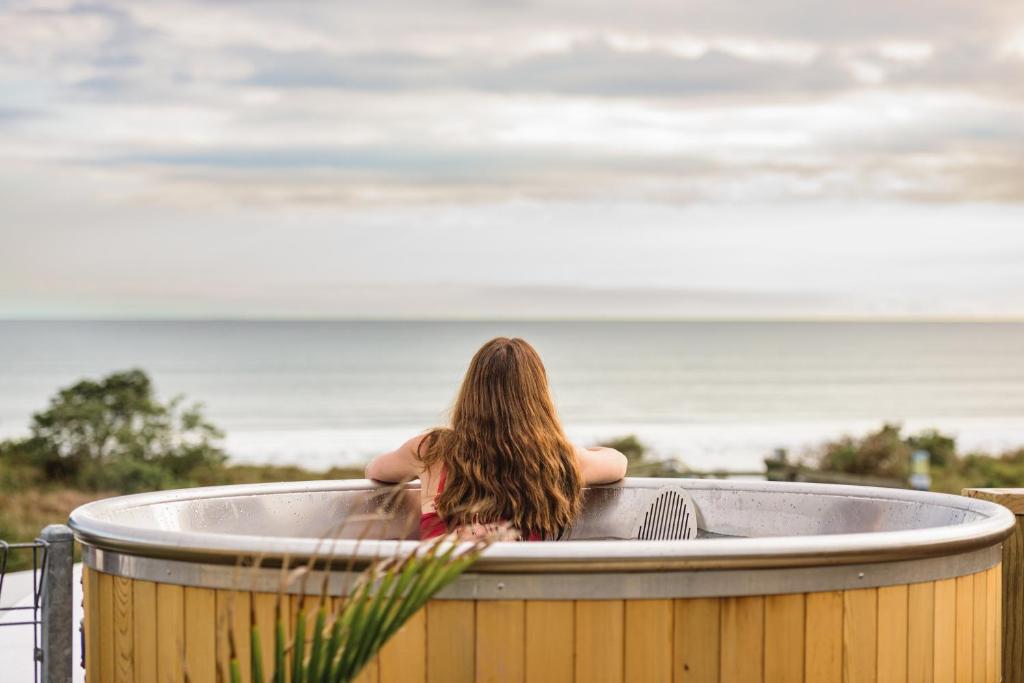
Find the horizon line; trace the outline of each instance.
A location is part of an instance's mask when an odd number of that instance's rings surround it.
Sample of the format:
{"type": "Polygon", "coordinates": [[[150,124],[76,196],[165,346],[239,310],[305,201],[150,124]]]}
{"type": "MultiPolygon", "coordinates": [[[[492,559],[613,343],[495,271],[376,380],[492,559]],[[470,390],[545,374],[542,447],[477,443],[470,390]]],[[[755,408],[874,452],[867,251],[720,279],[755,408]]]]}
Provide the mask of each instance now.
{"type": "Polygon", "coordinates": [[[599,322],[616,323],[850,323],[985,324],[1024,324],[1024,315],[990,316],[861,316],[857,315],[847,316],[668,316],[664,317],[596,316],[501,316],[495,317],[479,316],[386,316],[269,316],[156,316],[46,317],[0,317],[0,323],[61,323],[84,322],[110,323],[125,322],[170,323],[206,322],[259,323],[277,322],[310,323],[348,322],[385,323],[578,323],[599,322]]]}

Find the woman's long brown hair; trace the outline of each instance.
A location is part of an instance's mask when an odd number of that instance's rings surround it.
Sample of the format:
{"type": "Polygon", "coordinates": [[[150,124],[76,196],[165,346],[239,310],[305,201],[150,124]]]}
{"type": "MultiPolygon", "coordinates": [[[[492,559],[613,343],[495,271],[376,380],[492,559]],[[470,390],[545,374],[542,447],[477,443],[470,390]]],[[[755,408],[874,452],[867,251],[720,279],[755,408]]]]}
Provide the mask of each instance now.
{"type": "Polygon", "coordinates": [[[441,464],[447,471],[446,484],[436,501],[436,510],[450,529],[477,523],[510,523],[521,535],[540,534],[546,539],[558,538],[574,523],[582,508],[582,481],[573,447],[565,436],[551,397],[544,365],[534,348],[523,339],[498,337],[486,343],[472,358],[452,412],[451,428],[434,429],[422,442],[420,457],[426,465],[441,464]]]}

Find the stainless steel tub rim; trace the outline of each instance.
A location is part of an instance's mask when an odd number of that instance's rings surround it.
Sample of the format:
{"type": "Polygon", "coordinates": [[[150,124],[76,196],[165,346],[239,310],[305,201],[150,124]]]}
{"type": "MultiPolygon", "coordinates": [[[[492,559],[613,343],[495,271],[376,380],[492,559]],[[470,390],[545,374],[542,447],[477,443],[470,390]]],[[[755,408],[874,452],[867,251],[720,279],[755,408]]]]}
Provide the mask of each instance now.
{"type": "MultiPolygon", "coordinates": [[[[615,523],[615,501],[632,489],[631,496],[667,485],[680,485],[698,500],[698,509],[712,531],[768,528],[772,515],[815,527],[814,510],[829,509],[838,528],[850,527],[843,513],[869,529],[852,532],[665,541],[581,540],[535,543],[495,543],[473,567],[472,573],[581,573],[819,567],[902,561],[965,554],[999,545],[1016,523],[1011,511],[990,502],[951,495],[869,487],[734,480],[628,479],[621,483],[591,490],[592,500],[612,500],[612,505],[593,514],[615,523]],[[750,519],[730,522],[714,504],[728,501],[737,517],[750,519]],[[925,519],[906,520],[910,528],[869,531],[895,525],[913,510],[925,519]],[[934,526],[924,525],[944,518],[950,522],[934,526]],[[758,513],[758,503],[769,507],[758,513]]],[[[81,543],[109,553],[212,564],[236,564],[240,558],[261,558],[271,564],[287,557],[294,561],[323,555],[325,545],[320,537],[217,532],[187,528],[190,523],[217,525],[217,510],[231,511],[233,503],[262,496],[322,496],[380,492],[381,486],[364,480],[223,486],[139,494],[98,501],[74,510],[69,521],[81,543]],[[149,526],[124,522],[141,514],[160,524],[149,526]]],[[[331,542],[334,558],[357,565],[416,548],[416,541],[345,538],[331,542]]],[[[414,494],[415,482],[406,488],[414,494]]]]}

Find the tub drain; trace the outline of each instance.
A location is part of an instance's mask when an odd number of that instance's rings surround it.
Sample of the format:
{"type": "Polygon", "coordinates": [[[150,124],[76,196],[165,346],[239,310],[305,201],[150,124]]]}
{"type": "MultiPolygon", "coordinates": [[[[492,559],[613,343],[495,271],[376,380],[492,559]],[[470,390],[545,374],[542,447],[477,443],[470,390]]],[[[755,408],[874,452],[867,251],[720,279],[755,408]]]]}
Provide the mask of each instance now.
{"type": "Polygon", "coordinates": [[[663,487],[655,492],[645,509],[638,514],[634,537],[638,540],[684,540],[696,537],[696,509],[690,496],[681,487],[663,487]]]}

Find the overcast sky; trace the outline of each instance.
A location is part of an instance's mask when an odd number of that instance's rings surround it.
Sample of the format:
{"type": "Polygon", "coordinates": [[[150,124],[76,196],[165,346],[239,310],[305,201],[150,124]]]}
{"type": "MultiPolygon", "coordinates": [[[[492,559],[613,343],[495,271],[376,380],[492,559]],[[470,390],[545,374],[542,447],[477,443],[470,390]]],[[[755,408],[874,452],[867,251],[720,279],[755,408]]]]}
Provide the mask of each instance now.
{"type": "Polygon", "coordinates": [[[369,2],[0,2],[0,317],[1024,317],[1024,9],[1019,0],[818,0],[369,2]]]}

